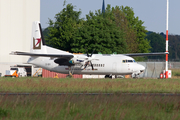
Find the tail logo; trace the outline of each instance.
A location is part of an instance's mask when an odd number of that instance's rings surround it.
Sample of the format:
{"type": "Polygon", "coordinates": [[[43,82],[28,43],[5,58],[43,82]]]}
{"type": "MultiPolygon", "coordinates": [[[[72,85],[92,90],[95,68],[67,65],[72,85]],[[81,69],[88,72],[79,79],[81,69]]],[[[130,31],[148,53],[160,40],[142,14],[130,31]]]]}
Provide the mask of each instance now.
{"type": "Polygon", "coordinates": [[[38,39],[33,38],[33,49],[41,49],[41,38],[36,38],[38,39]]]}

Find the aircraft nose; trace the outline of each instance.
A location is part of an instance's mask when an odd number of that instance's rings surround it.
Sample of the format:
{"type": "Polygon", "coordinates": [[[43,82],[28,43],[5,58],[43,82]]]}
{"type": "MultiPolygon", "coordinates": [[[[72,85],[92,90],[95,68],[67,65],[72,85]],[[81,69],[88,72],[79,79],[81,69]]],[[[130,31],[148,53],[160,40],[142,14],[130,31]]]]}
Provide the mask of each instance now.
{"type": "Polygon", "coordinates": [[[144,72],[145,71],[145,67],[142,65],[138,65],[138,67],[140,71],[140,72],[144,72]]]}

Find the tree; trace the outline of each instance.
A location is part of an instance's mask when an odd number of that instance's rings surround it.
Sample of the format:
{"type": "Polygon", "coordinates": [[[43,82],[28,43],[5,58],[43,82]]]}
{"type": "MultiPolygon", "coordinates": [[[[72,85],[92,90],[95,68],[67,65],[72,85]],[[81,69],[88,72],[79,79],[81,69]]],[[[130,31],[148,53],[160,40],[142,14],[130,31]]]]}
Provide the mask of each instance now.
{"type": "MultiPolygon", "coordinates": [[[[127,52],[132,53],[136,53],[137,51],[138,44],[136,42],[136,32],[131,28],[133,27],[129,27],[129,23],[125,15],[125,13],[120,10],[119,7],[116,6],[115,8],[112,8],[112,12],[113,12],[115,19],[116,25],[120,30],[124,32],[126,41],[128,47],[127,48],[127,52]]],[[[108,5],[107,9],[109,7],[108,5]]]]}
{"type": "MultiPolygon", "coordinates": [[[[159,34],[152,32],[146,37],[150,42],[151,47],[150,51],[153,52],[164,52],[165,50],[165,41],[166,41],[164,37],[159,34]]],[[[165,59],[165,56],[150,56],[147,58],[154,59],[165,59]]]]}
{"type": "Polygon", "coordinates": [[[63,50],[72,52],[71,49],[71,45],[70,43],[72,42],[73,38],[76,33],[76,29],[78,29],[81,25],[83,21],[84,20],[79,18],[81,13],[81,11],[74,11],[74,6],[72,4],[68,4],[61,12],[55,15],[55,22],[52,21],[54,20],[49,19],[49,24],[48,31],[49,29],[49,34],[46,38],[46,41],[47,39],[49,45],[55,48],[61,49],[63,50]]]}
{"type": "MultiPolygon", "coordinates": [[[[178,60],[179,60],[180,56],[180,53],[177,51],[180,51],[180,36],[178,35],[169,35],[168,39],[170,40],[168,41],[169,45],[168,48],[169,52],[168,59],[173,60],[173,59],[178,60]]],[[[165,40],[166,37],[166,33],[165,35],[162,31],[160,34],[165,40]]],[[[164,42],[165,44],[165,41],[164,42]]],[[[164,50],[165,52],[165,49],[164,50]]]]}
{"type": "Polygon", "coordinates": [[[169,35],[169,55],[170,53],[169,57],[172,59],[179,60],[180,56],[180,51],[179,53],[180,49],[180,36],[178,35],[169,35]]]}
{"type": "Polygon", "coordinates": [[[151,48],[151,47],[148,40],[145,38],[146,36],[147,31],[143,25],[144,22],[138,19],[140,18],[136,17],[135,17],[133,9],[127,6],[126,7],[122,6],[120,7],[116,7],[116,9],[118,9],[124,13],[126,18],[128,22],[128,25],[129,29],[133,29],[136,35],[135,38],[136,36],[136,40],[135,40],[138,45],[137,46],[137,51],[134,52],[144,53],[148,53],[150,48],[151,48]]]}
{"type": "Polygon", "coordinates": [[[51,46],[49,44],[50,40],[48,40],[49,34],[49,28],[48,27],[44,29],[43,28],[43,32],[42,30],[44,38],[46,43],[46,45],[47,45],[51,46]]]}
{"type": "Polygon", "coordinates": [[[125,40],[123,31],[119,30],[119,28],[118,28],[113,20],[111,20],[112,15],[108,15],[108,18],[107,16],[108,12],[106,12],[102,15],[101,11],[99,10],[100,11],[96,11],[95,14],[92,12],[89,13],[89,15],[86,15],[86,22],[84,22],[83,26],[80,27],[78,33],[77,33],[73,43],[73,48],[72,50],[76,52],[81,52],[85,53],[85,48],[89,48],[87,49],[92,52],[93,50],[94,49],[95,49],[95,53],[100,52],[104,54],[111,54],[115,52],[120,54],[121,53],[126,53],[127,45],[125,40]]]}
{"type": "Polygon", "coordinates": [[[82,11],[74,11],[74,6],[68,4],[61,12],[55,15],[55,22],[49,18],[49,33],[45,39],[48,40],[48,44],[53,47],[67,51],[72,52],[81,52],[86,53],[85,48],[88,48],[88,50],[93,51],[94,48],[96,48],[95,53],[99,52],[109,54],[114,52],[118,53],[137,52],[149,52],[149,47],[150,49],[149,43],[147,39],[145,39],[146,31],[144,26],[142,26],[143,22],[136,17],[134,17],[134,13],[131,7],[120,7],[116,6],[115,8],[111,8],[109,4],[104,13],[102,14],[100,10],[96,11],[95,14],[91,11],[86,17],[86,21],[79,18],[82,11]]]}

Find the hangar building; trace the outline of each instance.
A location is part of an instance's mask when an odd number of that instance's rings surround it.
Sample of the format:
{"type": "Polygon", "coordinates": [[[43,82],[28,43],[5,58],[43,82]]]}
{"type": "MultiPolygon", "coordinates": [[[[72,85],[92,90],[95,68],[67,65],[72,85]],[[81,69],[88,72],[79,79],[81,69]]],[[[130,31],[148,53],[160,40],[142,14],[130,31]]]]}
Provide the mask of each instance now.
{"type": "Polygon", "coordinates": [[[40,0],[0,0],[0,72],[3,76],[5,75],[5,71],[10,69],[10,66],[16,65],[23,66],[29,66],[25,64],[28,58],[29,57],[22,56],[18,56],[10,55],[8,54],[12,52],[10,51],[29,51],[30,49],[30,42],[32,31],[32,22],[35,21],[40,21],[40,0]]]}

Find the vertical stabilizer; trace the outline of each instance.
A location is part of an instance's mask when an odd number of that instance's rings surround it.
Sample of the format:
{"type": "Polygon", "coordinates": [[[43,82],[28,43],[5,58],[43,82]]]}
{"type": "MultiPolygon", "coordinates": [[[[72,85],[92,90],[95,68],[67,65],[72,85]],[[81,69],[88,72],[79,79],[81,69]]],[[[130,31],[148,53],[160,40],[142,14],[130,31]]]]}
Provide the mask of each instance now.
{"type": "Polygon", "coordinates": [[[33,53],[41,53],[42,55],[42,53],[46,54],[47,52],[44,38],[42,33],[42,29],[39,21],[35,21],[34,23],[33,21],[32,30],[32,34],[31,43],[30,52],[33,53]]]}

